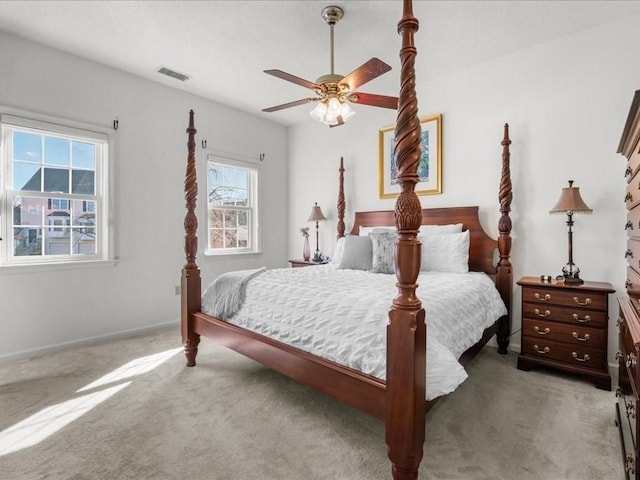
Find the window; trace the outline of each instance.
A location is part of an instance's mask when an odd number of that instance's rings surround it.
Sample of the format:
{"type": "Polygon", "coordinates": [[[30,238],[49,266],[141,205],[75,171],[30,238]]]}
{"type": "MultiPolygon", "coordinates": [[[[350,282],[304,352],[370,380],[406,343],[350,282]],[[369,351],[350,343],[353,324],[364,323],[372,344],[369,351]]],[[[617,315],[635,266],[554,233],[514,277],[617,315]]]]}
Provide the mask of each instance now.
{"type": "Polygon", "coordinates": [[[1,222],[0,265],[16,265],[103,260],[108,258],[107,205],[107,177],[108,137],[104,134],[7,115],[1,115],[2,142],[0,179],[2,207],[0,211],[1,222]]]}
{"type": "Polygon", "coordinates": [[[259,251],[258,238],[258,209],[257,204],[258,176],[258,169],[242,162],[233,161],[214,155],[210,155],[207,164],[208,232],[208,253],[213,254],[246,253],[259,251]]]}

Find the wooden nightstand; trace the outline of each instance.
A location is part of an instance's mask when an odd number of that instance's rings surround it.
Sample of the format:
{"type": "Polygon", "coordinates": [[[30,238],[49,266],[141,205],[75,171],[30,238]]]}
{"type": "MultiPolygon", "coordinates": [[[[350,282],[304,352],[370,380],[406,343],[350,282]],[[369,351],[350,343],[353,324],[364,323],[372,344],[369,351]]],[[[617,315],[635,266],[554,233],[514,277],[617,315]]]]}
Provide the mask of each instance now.
{"type": "Polygon", "coordinates": [[[289,260],[289,262],[292,268],[302,267],[313,266],[322,265],[327,263],[329,262],[314,262],[310,260],[307,261],[302,259],[292,259],[294,260],[289,260]]]}
{"type": "Polygon", "coordinates": [[[593,381],[598,388],[611,391],[611,378],[608,370],[607,353],[608,313],[608,295],[615,291],[610,283],[585,281],[583,285],[566,285],[561,283],[541,281],[539,277],[524,277],[516,283],[522,286],[522,312],[521,353],[518,358],[518,369],[527,371],[535,366],[550,367],[581,375],[593,381]]]}

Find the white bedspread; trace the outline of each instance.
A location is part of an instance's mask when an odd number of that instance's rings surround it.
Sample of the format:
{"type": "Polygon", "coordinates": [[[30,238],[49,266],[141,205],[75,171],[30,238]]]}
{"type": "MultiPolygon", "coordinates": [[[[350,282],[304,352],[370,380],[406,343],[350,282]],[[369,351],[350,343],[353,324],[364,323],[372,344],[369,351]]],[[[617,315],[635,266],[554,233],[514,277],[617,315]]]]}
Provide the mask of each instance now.
{"type": "MultiPolygon", "coordinates": [[[[358,270],[339,270],[330,264],[311,267],[267,270],[247,283],[245,301],[238,312],[226,321],[273,338],[303,350],[382,379],[386,376],[386,329],[389,307],[397,292],[395,275],[370,273],[358,270]]],[[[452,273],[420,272],[418,294],[425,310],[428,336],[427,347],[427,399],[432,399],[451,392],[468,377],[457,360],[464,351],[479,340],[484,329],[507,312],[492,280],[483,273],[452,273]]],[[[212,303],[205,296],[214,294],[209,288],[203,299],[203,306],[212,303]]]]}

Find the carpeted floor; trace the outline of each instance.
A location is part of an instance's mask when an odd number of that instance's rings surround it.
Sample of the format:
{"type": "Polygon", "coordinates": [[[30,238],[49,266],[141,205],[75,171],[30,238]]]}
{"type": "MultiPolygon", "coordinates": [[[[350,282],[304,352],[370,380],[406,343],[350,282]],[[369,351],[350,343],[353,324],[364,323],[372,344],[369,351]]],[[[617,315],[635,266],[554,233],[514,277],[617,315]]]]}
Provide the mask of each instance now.
{"type": "MultiPolygon", "coordinates": [[[[182,352],[149,357],[181,346],[178,327],[144,335],[0,365],[0,480],[64,479],[69,480],[173,479],[252,480],[374,480],[391,478],[381,422],[291,381],[203,338],[196,368],[185,368],[182,352]],[[89,385],[97,379],[143,356],[143,369],[134,363],[125,366],[129,378],[110,378],[102,385],[89,385]],[[78,417],[35,444],[4,455],[25,440],[36,442],[39,434],[59,427],[70,414],[78,417]],[[90,402],[109,393],[113,394],[94,406],[90,402]],[[30,418],[36,420],[29,427],[20,422],[30,418]]],[[[598,390],[587,382],[571,376],[541,371],[523,372],[516,370],[516,354],[502,356],[488,346],[469,367],[470,377],[457,391],[440,401],[427,417],[427,435],[420,479],[445,480],[495,479],[500,480],[584,480],[623,479],[620,443],[614,420],[615,394],[598,390]]]]}

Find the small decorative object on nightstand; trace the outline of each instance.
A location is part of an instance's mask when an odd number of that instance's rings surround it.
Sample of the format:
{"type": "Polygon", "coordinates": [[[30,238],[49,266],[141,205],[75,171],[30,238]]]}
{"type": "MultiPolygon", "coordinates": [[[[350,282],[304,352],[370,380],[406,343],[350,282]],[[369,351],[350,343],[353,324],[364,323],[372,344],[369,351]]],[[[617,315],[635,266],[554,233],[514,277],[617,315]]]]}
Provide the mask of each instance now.
{"type": "Polygon", "coordinates": [[[317,262],[309,260],[299,259],[290,259],[289,262],[292,268],[303,267],[321,265],[328,263],[328,261],[323,261],[317,262]]]}
{"type": "Polygon", "coordinates": [[[522,287],[522,312],[521,353],[518,358],[518,369],[529,370],[535,366],[550,367],[581,375],[593,381],[598,388],[611,391],[611,378],[608,370],[607,353],[608,313],[608,295],[615,291],[610,283],[585,281],[580,285],[549,281],[544,277],[524,277],[516,283],[522,287]]]}
{"type": "Polygon", "coordinates": [[[303,251],[303,258],[305,261],[309,261],[310,257],[309,235],[309,227],[303,227],[305,228],[301,228],[301,232],[304,238],[303,251]]]}

